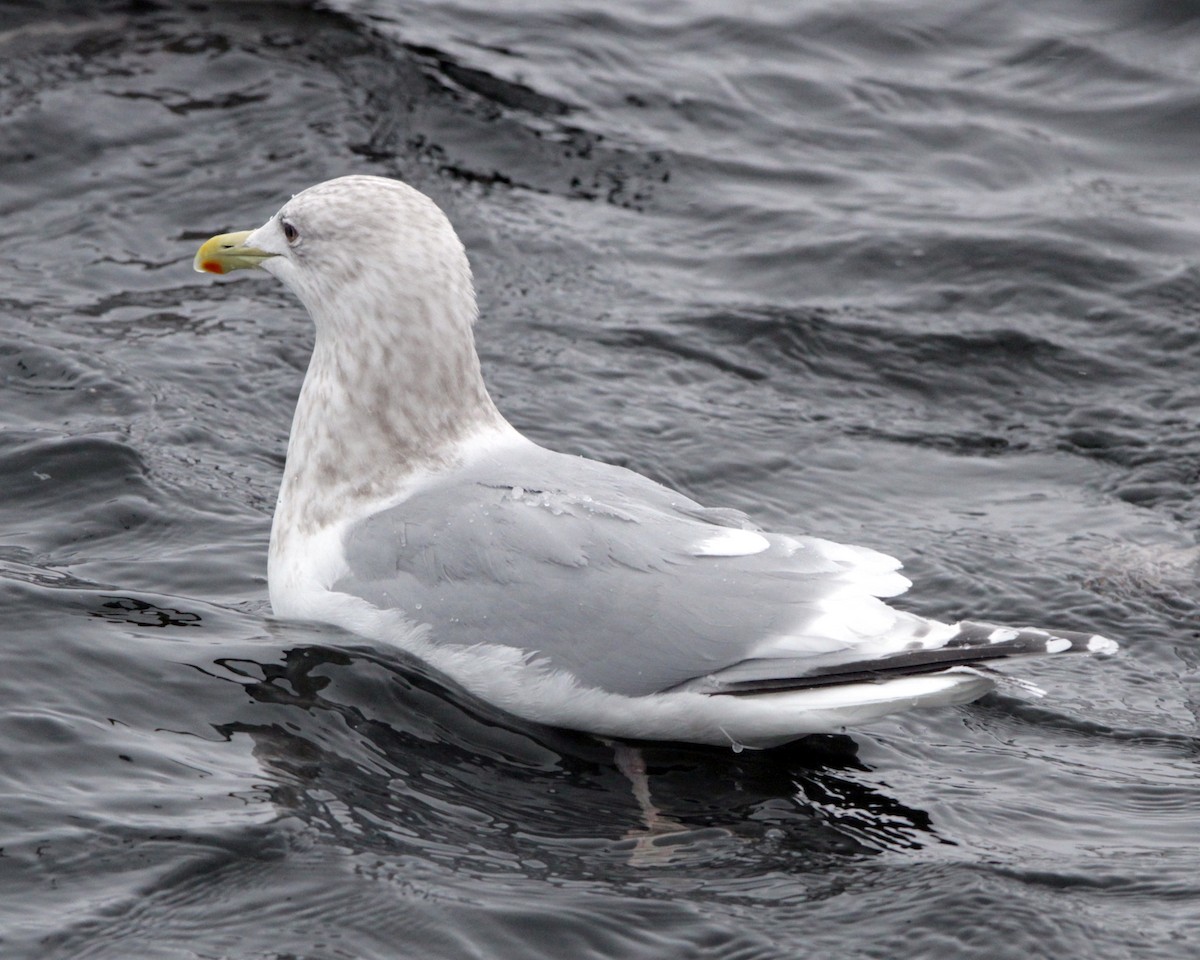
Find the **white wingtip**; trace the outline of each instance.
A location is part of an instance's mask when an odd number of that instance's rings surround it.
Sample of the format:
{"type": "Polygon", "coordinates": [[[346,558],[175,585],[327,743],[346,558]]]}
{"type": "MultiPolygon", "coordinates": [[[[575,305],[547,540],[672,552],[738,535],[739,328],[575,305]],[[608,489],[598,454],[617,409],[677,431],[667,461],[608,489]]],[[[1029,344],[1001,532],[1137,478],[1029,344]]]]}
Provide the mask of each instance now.
{"type": "Polygon", "coordinates": [[[1101,656],[1110,656],[1116,654],[1119,649],[1119,645],[1114,641],[1100,635],[1093,635],[1088,641],[1087,646],[1087,650],[1091,653],[1101,656]]]}

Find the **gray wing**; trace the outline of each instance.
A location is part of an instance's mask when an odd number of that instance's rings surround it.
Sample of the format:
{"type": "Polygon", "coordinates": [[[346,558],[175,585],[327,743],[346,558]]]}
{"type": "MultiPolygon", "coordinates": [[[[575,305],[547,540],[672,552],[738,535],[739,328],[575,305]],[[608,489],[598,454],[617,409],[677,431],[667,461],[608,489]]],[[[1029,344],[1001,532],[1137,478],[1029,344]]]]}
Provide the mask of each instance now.
{"type": "Polygon", "coordinates": [[[505,644],[573,674],[581,683],[625,695],[643,695],[695,683],[725,671],[739,683],[798,675],[808,668],[847,658],[846,651],[898,618],[924,623],[888,608],[872,596],[900,592],[908,583],[893,572],[899,563],[873,551],[807,538],[762,534],[737,511],[710,510],[629,470],[530,446],[447,476],[395,507],[359,522],[348,531],[344,545],[349,571],[334,587],[385,609],[402,609],[410,619],[430,624],[432,641],[459,644],[505,644]]]}

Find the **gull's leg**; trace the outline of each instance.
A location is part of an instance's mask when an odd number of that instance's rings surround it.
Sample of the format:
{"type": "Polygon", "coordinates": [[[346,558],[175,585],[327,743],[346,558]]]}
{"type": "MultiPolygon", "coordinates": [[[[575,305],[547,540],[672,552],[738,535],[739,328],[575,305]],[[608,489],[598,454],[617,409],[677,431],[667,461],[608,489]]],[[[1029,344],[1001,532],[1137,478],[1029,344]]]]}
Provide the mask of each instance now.
{"type": "Polygon", "coordinates": [[[638,805],[641,818],[641,826],[628,830],[623,839],[633,840],[635,845],[629,861],[634,865],[646,865],[665,862],[672,856],[672,845],[661,847],[656,845],[654,841],[659,838],[688,832],[688,828],[658,810],[652,800],[644,755],[638,747],[615,741],[607,741],[613,750],[617,768],[630,782],[633,795],[638,805]]]}

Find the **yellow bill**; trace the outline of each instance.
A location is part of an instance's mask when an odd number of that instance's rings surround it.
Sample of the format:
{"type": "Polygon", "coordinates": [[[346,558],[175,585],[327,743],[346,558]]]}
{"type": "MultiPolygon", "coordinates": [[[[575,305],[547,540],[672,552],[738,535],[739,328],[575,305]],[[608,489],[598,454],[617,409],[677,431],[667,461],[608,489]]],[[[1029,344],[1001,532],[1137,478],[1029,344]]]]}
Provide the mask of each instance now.
{"type": "Polygon", "coordinates": [[[244,243],[253,231],[242,231],[212,237],[201,245],[194,258],[194,269],[198,272],[224,274],[239,269],[254,268],[260,266],[262,261],[277,255],[257,248],[245,246],[244,243]]]}

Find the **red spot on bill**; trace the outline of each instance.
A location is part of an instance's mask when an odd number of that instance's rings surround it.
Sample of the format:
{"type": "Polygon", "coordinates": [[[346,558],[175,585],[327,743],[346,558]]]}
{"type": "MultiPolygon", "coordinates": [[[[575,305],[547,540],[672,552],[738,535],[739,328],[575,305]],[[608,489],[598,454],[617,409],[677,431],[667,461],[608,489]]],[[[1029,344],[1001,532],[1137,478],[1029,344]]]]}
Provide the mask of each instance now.
{"type": "Polygon", "coordinates": [[[224,274],[225,272],[223,267],[219,262],[212,260],[208,260],[201,263],[201,267],[203,271],[218,274],[224,274]]]}

